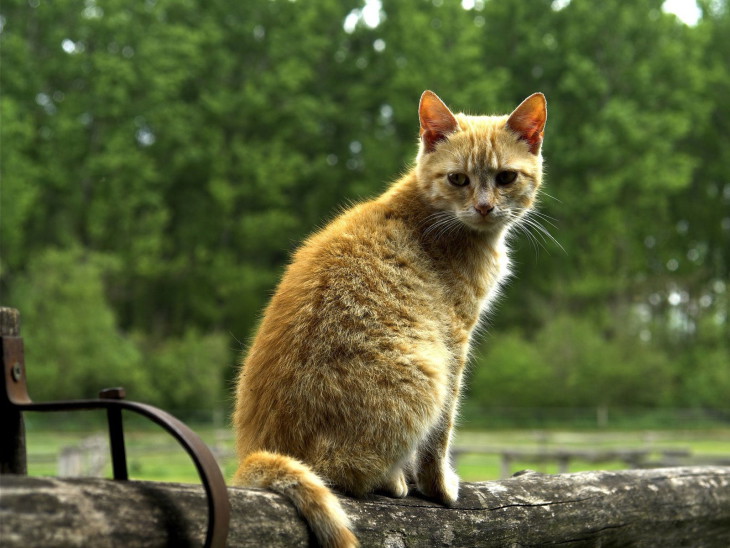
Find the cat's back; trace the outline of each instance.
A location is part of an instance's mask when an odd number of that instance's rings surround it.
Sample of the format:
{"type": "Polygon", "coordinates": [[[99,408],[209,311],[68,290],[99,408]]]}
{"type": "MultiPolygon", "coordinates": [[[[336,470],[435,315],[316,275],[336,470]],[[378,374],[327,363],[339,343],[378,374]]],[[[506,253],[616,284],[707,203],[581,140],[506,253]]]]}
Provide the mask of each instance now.
{"type": "MultiPolygon", "coordinates": [[[[410,318],[425,298],[432,300],[438,284],[430,262],[420,243],[418,227],[408,215],[404,215],[388,201],[375,200],[357,205],[349,209],[307,240],[295,254],[266,313],[264,323],[271,315],[272,322],[282,326],[286,324],[289,334],[306,331],[308,345],[318,334],[331,343],[330,329],[336,327],[340,335],[350,327],[357,330],[391,328],[394,323],[386,318],[400,318],[410,309],[410,318]]],[[[262,324],[262,332],[275,326],[262,324]]]]}

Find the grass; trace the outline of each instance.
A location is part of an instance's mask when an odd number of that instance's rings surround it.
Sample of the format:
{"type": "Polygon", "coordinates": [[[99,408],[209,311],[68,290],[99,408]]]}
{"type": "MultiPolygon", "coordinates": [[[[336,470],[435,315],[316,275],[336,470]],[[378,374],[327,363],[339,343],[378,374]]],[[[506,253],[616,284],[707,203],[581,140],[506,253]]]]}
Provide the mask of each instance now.
{"type": "MultiPolygon", "coordinates": [[[[193,461],[180,444],[162,428],[131,413],[124,413],[125,444],[128,469],[130,479],[172,482],[195,483],[200,481],[193,461]]],[[[81,423],[74,420],[63,420],[67,415],[60,413],[53,416],[50,423],[45,420],[26,423],[26,442],[28,457],[28,474],[32,476],[60,476],[59,455],[70,448],[78,447],[92,440],[97,441],[107,461],[109,453],[108,435],[103,415],[81,423]]],[[[222,457],[218,459],[226,478],[231,476],[235,469],[232,435],[227,429],[215,428],[208,424],[200,427],[190,426],[210,448],[221,452],[222,457]]],[[[90,474],[87,459],[82,457],[81,472],[75,475],[112,476],[111,462],[107,462],[101,470],[90,474]]]]}
{"type": "MultiPolygon", "coordinates": [[[[462,454],[457,461],[457,471],[464,481],[475,481],[498,479],[501,473],[500,452],[506,450],[536,451],[542,449],[643,449],[653,451],[655,456],[663,449],[687,449],[695,456],[730,458],[730,428],[720,428],[712,430],[660,431],[584,431],[540,430],[462,431],[457,434],[455,446],[489,448],[488,454],[462,454]]],[[[154,425],[145,424],[125,415],[125,436],[130,479],[193,483],[199,481],[196,469],[186,452],[162,429],[154,425]]],[[[102,420],[79,428],[50,428],[46,425],[29,424],[27,430],[28,464],[29,474],[35,476],[58,475],[58,456],[64,448],[77,446],[91,436],[97,436],[104,456],[108,455],[107,435],[102,420]]],[[[232,431],[205,425],[194,429],[209,446],[218,452],[220,464],[226,478],[230,478],[235,470],[232,431]]],[[[618,461],[596,463],[577,460],[571,461],[569,471],[627,468],[626,464],[618,461]]],[[[545,473],[558,473],[557,462],[542,463],[517,461],[511,463],[510,472],[529,468],[545,473]]],[[[111,478],[111,466],[108,462],[95,475],[111,478]]],[[[84,475],[88,472],[83,468],[73,475],[84,475]]]]}
{"type": "MultiPolygon", "coordinates": [[[[648,431],[590,431],[528,430],[485,432],[462,431],[457,436],[455,446],[488,447],[494,453],[484,454],[464,454],[458,459],[457,468],[464,481],[478,481],[501,478],[501,460],[499,452],[507,450],[537,451],[542,450],[587,450],[591,451],[610,450],[645,450],[650,452],[650,460],[660,459],[663,450],[689,450],[692,456],[686,463],[692,463],[692,458],[730,458],[730,428],[707,430],[648,431]]],[[[570,461],[569,472],[595,470],[615,470],[627,468],[627,464],[621,461],[593,462],[578,459],[570,461]]],[[[540,463],[525,461],[516,461],[511,463],[510,469],[512,473],[524,469],[531,469],[546,473],[559,473],[557,462],[540,463]]]]}

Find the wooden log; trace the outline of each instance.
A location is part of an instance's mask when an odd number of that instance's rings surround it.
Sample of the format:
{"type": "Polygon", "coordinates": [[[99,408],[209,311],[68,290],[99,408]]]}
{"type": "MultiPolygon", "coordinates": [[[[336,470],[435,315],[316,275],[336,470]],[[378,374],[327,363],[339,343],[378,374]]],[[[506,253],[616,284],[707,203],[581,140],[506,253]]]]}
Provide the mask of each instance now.
{"type": "MultiPolygon", "coordinates": [[[[726,548],[730,543],[730,467],[686,467],[680,468],[546,475],[530,472],[500,481],[462,484],[460,498],[454,509],[414,496],[399,500],[376,495],[360,500],[342,496],[343,506],[353,520],[362,547],[481,547],[530,546],[559,544],[569,546],[682,546],[726,548]]],[[[4,476],[0,479],[0,541],[4,548],[61,547],[144,547],[201,545],[206,525],[206,506],[201,486],[97,479],[69,479],[4,476]]],[[[306,547],[315,545],[304,522],[285,498],[265,490],[229,488],[232,516],[228,545],[238,547],[306,547]]]]}
{"type": "Polygon", "coordinates": [[[10,348],[17,349],[23,342],[18,340],[20,333],[20,315],[18,310],[6,307],[0,307],[0,417],[0,441],[0,474],[25,474],[27,470],[25,435],[25,427],[22,413],[15,408],[8,399],[7,385],[12,382],[17,367],[23,367],[23,364],[16,360],[17,356],[10,348]]]}
{"type": "Polygon", "coordinates": [[[10,336],[15,337],[19,336],[20,328],[20,314],[16,309],[0,306],[0,336],[10,336]]]}

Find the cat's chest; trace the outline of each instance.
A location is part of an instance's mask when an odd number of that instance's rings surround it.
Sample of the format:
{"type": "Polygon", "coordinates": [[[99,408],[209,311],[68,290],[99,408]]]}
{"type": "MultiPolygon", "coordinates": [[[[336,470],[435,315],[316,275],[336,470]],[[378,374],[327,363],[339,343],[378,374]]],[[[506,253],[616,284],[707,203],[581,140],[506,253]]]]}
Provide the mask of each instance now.
{"type": "Polygon", "coordinates": [[[510,260],[505,247],[495,248],[484,250],[479,254],[460,264],[451,265],[450,271],[445,273],[448,286],[447,293],[454,321],[470,334],[484,315],[488,313],[504,282],[510,276],[510,260]]]}
{"type": "Polygon", "coordinates": [[[482,283],[482,295],[479,307],[479,314],[487,313],[494,300],[499,294],[501,288],[511,275],[511,262],[508,254],[506,248],[496,253],[485,269],[484,276],[482,283]]]}

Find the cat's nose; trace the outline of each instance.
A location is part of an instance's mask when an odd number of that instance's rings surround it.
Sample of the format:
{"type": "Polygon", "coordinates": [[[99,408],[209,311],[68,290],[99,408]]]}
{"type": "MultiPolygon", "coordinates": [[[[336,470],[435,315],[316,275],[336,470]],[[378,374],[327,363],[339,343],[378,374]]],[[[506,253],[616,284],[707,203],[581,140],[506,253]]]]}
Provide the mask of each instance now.
{"type": "Polygon", "coordinates": [[[478,203],[474,205],[474,209],[482,216],[486,216],[494,209],[494,205],[485,201],[484,203],[478,203]]]}

